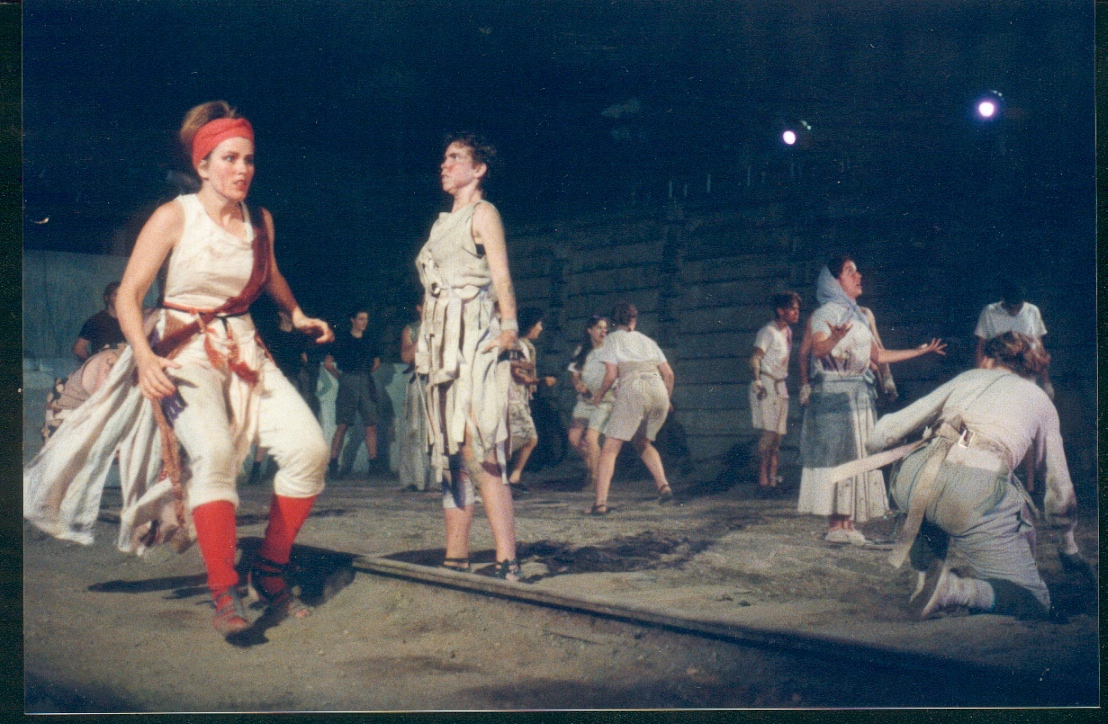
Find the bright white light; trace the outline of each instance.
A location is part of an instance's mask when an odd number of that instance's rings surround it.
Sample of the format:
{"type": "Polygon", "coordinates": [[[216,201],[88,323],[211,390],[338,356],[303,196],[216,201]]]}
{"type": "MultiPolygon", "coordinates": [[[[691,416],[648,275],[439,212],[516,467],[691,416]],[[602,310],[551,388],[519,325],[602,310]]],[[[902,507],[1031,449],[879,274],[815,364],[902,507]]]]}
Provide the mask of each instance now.
{"type": "Polygon", "coordinates": [[[977,108],[979,115],[985,118],[991,118],[996,113],[997,109],[995,102],[987,100],[980,102],[977,108]]]}
{"type": "Polygon", "coordinates": [[[786,130],[782,136],[784,143],[791,146],[796,143],[797,139],[796,133],[791,130],[786,130]]]}

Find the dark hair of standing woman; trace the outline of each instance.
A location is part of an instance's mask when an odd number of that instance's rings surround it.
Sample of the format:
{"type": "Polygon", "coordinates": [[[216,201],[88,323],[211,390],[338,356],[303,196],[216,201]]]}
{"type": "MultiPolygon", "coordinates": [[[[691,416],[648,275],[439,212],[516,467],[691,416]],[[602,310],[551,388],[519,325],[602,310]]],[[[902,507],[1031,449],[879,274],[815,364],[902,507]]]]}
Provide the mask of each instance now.
{"type": "Polygon", "coordinates": [[[585,326],[582,339],[574,356],[571,363],[579,372],[583,370],[584,364],[587,357],[593,348],[592,339],[588,332],[596,327],[600,322],[607,320],[604,316],[597,314],[593,314],[588,320],[585,326]]]}
{"type": "Polygon", "coordinates": [[[453,143],[457,143],[469,149],[475,164],[485,164],[487,168],[483,181],[491,180],[494,170],[500,167],[496,148],[481,134],[468,131],[447,134],[444,139],[443,148],[447,148],[453,143]]]}
{"type": "Polygon", "coordinates": [[[856,261],[848,255],[838,254],[828,260],[827,267],[832,276],[837,279],[841,276],[843,269],[848,262],[856,261]]]}
{"type": "Polygon", "coordinates": [[[985,344],[984,357],[992,358],[998,364],[1025,378],[1035,378],[1049,365],[1050,359],[1049,354],[1031,338],[1019,333],[1010,331],[991,339],[985,344]]]}
{"type": "Polygon", "coordinates": [[[519,309],[517,313],[517,317],[520,337],[526,337],[539,322],[543,321],[543,310],[537,307],[530,306],[519,309]]]}
{"type": "Polygon", "coordinates": [[[626,327],[632,320],[637,318],[638,314],[637,308],[629,302],[621,301],[614,305],[609,315],[612,322],[619,327],[626,327]]]}

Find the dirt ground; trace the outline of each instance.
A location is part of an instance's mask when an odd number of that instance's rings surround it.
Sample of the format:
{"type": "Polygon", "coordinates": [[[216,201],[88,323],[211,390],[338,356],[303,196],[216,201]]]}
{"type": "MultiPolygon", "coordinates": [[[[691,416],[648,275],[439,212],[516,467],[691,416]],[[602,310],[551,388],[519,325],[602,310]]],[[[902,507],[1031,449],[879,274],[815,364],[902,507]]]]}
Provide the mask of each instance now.
{"type": "MultiPolygon", "coordinates": [[[[400,492],[388,477],[332,484],[320,499],[293,552],[304,597],[317,605],[314,617],[301,621],[265,621],[231,645],[213,632],[199,551],[139,559],[114,550],[117,527],[102,520],[92,547],[64,543],[24,526],[26,709],[31,712],[160,711],[395,711],[676,708],[821,708],[825,707],[1095,705],[1099,678],[1096,591],[1076,573],[1060,568],[1052,535],[1040,535],[1039,563],[1055,598],[1057,613],[1051,621],[1028,622],[992,615],[956,615],[925,622],[914,621],[906,605],[913,574],[890,568],[884,551],[823,543],[823,520],[795,515],[791,493],[761,499],[745,484],[722,490],[687,485],[678,489],[677,505],[658,506],[646,481],[616,481],[608,518],[584,517],[590,494],[579,489],[580,469],[569,463],[533,477],[532,493],[516,502],[520,555],[529,590],[618,606],[770,635],[761,645],[743,645],[740,636],[697,636],[680,628],[531,604],[373,573],[364,562],[377,558],[433,566],[442,556],[441,500],[437,494],[400,492]],[[950,662],[923,673],[829,654],[817,644],[829,642],[950,662]],[[765,644],[776,635],[791,646],[765,644]]],[[[247,557],[263,533],[270,486],[241,486],[240,547],[247,557]]],[[[493,559],[487,523],[479,510],[472,542],[477,577],[493,559]]],[[[1096,511],[1084,512],[1079,530],[1081,548],[1095,565],[1098,549],[1096,511]]],[[[878,540],[893,533],[891,519],[870,525],[867,534],[878,540]]],[[[118,491],[107,490],[103,509],[118,506],[118,491]]]]}

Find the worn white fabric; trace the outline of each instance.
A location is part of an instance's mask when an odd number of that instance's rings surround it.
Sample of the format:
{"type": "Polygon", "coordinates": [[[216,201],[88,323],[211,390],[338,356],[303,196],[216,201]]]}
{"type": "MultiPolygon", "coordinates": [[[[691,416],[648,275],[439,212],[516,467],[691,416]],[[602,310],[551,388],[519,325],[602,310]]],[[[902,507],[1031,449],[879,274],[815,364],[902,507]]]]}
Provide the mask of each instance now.
{"type": "Polygon", "coordinates": [[[446,456],[458,453],[469,429],[475,456],[483,462],[493,451],[502,470],[506,467],[506,446],[509,436],[507,409],[510,371],[508,358],[501,359],[495,344],[500,332],[500,321],[487,260],[478,250],[472,234],[472,218],[477,204],[470,204],[454,212],[440,214],[416,260],[425,295],[415,361],[417,373],[427,375],[426,412],[432,447],[431,460],[436,480],[443,480],[446,456]]]}
{"type": "MultiPolygon", "coordinates": [[[[764,353],[760,361],[759,367],[762,374],[767,376],[771,380],[764,380],[769,387],[769,381],[778,381],[786,379],[788,375],[788,364],[790,355],[792,338],[791,329],[787,326],[783,329],[779,328],[775,322],[771,322],[758,331],[753,346],[764,353]]],[[[788,397],[786,390],[783,396],[788,397]]]]}
{"type": "Polygon", "coordinates": [[[834,481],[832,473],[839,464],[863,457],[866,453],[865,445],[876,419],[873,388],[863,375],[847,376],[827,375],[821,377],[813,386],[803,423],[801,437],[802,474],[798,499],[798,513],[821,515],[848,515],[855,522],[861,523],[884,515],[888,510],[887,493],[882,472],[876,469],[845,480],[834,481]]]}
{"type": "MultiPolygon", "coordinates": [[[[581,380],[588,389],[590,394],[594,394],[600,388],[606,369],[604,364],[598,355],[599,348],[595,348],[587,354],[581,369],[577,370],[576,366],[572,363],[566,368],[572,372],[578,372],[581,380]]],[[[573,356],[576,357],[579,352],[575,351],[573,356]]]]}
{"type": "Polygon", "coordinates": [[[603,363],[618,364],[641,362],[653,362],[656,366],[667,362],[665,355],[655,341],[640,332],[623,329],[618,329],[607,335],[604,345],[596,351],[597,358],[603,363]]]}
{"type": "Polygon", "coordinates": [[[656,364],[651,362],[624,362],[619,365],[620,388],[603,431],[605,437],[626,441],[632,440],[640,432],[650,441],[654,441],[668,415],[669,399],[666,387],[656,364]]]}
{"type": "Polygon", "coordinates": [[[810,369],[812,378],[822,375],[853,376],[863,374],[868,367],[871,357],[874,338],[866,322],[859,320],[852,310],[841,304],[833,302],[822,305],[814,312],[810,320],[810,327],[813,335],[830,336],[830,324],[840,326],[849,322],[851,327],[844,338],[837,343],[828,356],[821,358],[812,355],[810,369]]]}
{"type": "MultiPolygon", "coordinates": [[[[218,500],[226,500],[238,505],[236,478],[245,456],[235,447],[224,392],[228,382],[228,372],[197,364],[192,364],[172,372],[185,405],[173,422],[176,437],[189,455],[188,508],[193,509],[200,505],[218,500]]],[[[250,403],[258,410],[255,442],[277,461],[278,471],[274,478],[274,493],[285,497],[300,498],[317,496],[324,488],[324,475],[329,457],[329,448],[319,425],[307,404],[271,359],[263,358],[259,363],[260,377],[250,403]]]]}
{"type": "Polygon", "coordinates": [[[752,416],[752,427],[757,430],[765,430],[775,432],[783,437],[787,431],[787,422],[789,403],[789,397],[784,381],[775,381],[768,377],[762,379],[766,395],[760,399],[752,385],[748,392],[748,398],[752,416]]]}
{"type": "Polygon", "coordinates": [[[974,335],[977,337],[988,340],[1010,331],[1017,332],[1029,336],[1037,341],[1047,334],[1047,330],[1042,320],[1041,313],[1038,307],[1025,301],[1017,315],[1010,314],[1003,307],[1003,302],[999,301],[988,305],[981,311],[974,335]]]}
{"type": "MultiPolygon", "coordinates": [[[[1010,469],[1019,463],[1029,451],[1038,471],[1046,482],[1044,504],[1048,518],[1056,525],[1065,525],[1076,513],[1076,499],[1065,456],[1057,411],[1047,395],[1031,381],[1003,369],[974,369],[963,373],[898,412],[882,417],[870,434],[867,446],[872,452],[889,447],[908,435],[940,420],[959,416],[967,429],[1008,451],[1004,464],[1010,469]]],[[[988,460],[976,459],[965,464],[980,468],[989,468],[988,460]]]]}
{"type": "Polygon", "coordinates": [[[241,292],[252,272],[254,231],[244,204],[243,211],[246,232],[244,237],[239,237],[226,231],[209,216],[195,193],[176,198],[184,214],[184,229],[181,240],[173,250],[168,262],[164,293],[165,299],[176,304],[204,309],[213,309],[241,292]]]}

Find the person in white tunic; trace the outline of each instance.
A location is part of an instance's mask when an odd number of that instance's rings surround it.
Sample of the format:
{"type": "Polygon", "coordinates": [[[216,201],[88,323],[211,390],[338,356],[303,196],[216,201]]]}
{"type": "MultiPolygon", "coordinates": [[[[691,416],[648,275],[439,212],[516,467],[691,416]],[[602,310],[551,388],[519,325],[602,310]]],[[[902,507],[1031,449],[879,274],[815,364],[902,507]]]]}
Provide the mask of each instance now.
{"type": "Polygon", "coordinates": [[[607,501],[616,461],[623,444],[630,440],[654,479],[659,494],[658,503],[669,503],[673,497],[660,455],[652,443],[671,410],[670,400],[674,384],[674,374],[664,354],[655,341],[635,330],[639,311],[632,304],[622,301],[613,307],[610,318],[618,329],[608,335],[603,346],[597,351],[598,359],[605,365],[605,373],[599,388],[593,396],[593,401],[600,403],[618,379],[619,384],[612,410],[604,429],[605,440],[599,457],[595,502],[585,514],[605,516],[609,511],[607,501]]]}
{"type": "Polygon", "coordinates": [[[512,462],[508,480],[513,496],[529,494],[529,488],[521,482],[522,473],[531,455],[538,445],[539,437],[531,412],[531,401],[538,386],[552,387],[558,381],[552,376],[537,376],[537,351],[534,344],[543,331],[542,310],[536,307],[524,307],[517,311],[521,337],[518,342],[519,348],[513,355],[510,368],[512,380],[509,390],[509,421],[512,462]]]}
{"type": "Polygon", "coordinates": [[[141,553],[146,546],[194,528],[216,610],[213,626],[227,637],[249,629],[236,570],[236,476],[251,445],[264,446],[279,464],[265,537],[248,572],[249,587],[275,617],[309,615],[284,578],[293,542],[322,487],[328,449],[319,425],[305,402],[261,346],[247,309],[263,288],[289,314],[296,328],[325,342],[333,338],[327,323],[304,315],[277,267],[272,245],[274,223],[266,210],[251,215],[244,203],[255,173],[253,129],[226,102],[215,101],[192,108],[185,118],[179,136],[200,181],[200,190],[161,205],[142,228],[122,279],[117,302],[119,321],[129,344],[102,387],[64,423],[25,472],[25,517],[56,536],[88,543],[108,464],[118,450],[124,498],[119,547],[141,553]],[[168,258],[162,308],[150,339],[144,334],[141,301],[168,258]],[[177,445],[187,453],[187,466],[178,466],[177,445]],[[162,465],[170,478],[155,481],[162,465]]]}
{"type": "MultiPolygon", "coordinates": [[[[1047,333],[1039,307],[1026,301],[1026,291],[1023,285],[1013,279],[1005,277],[1000,280],[1001,300],[987,305],[981,311],[974,333],[976,338],[975,362],[979,365],[984,356],[984,348],[987,341],[1009,331],[1020,333],[1033,340],[1043,351],[1044,364],[1037,378],[1039,383],[1050,399],[1054,401],[1054,389],[1049,376],[1050,358],[1043,345],[1043,338],[1047,333]]],[[[1031,460],[1027,458],[1021,465],[1026,488],[1032,492],[1035,487],[1035,468],[1031,460]]]]}
{"type": "Polygon", "coordinates": [[[1033,339],[1010,331],[988,341],[979,368],[965,372],[898,412],[882,417],[872,431],[866,448],[875,453],[928,426],[932,433],[925,444],[909,454],[892,476],[891,493],[899,506],[920,518],[917,537],[911,543],[909,561],[920,574],[914,597],[923,619],[956,605],[999,614],[1038,618],[1049,614],[1050,596],[1035,564],[1035,535],[1029,498],[1012,473],[1014,467],[1028,452],[1047,483],[1044,504],[1047,524],[1064,532],[1060,555],[1080,556],[1074,537],[1077,504],[1060,433],[1058,413],[1046,394],[1032,382],[1046,360],[1033,339]],[[949,549],[961,553],[978,578],[963,578],[950,570],[949,549]]]}
{"type": "Polygon", "coordinates": [[[614,390],[609,390],[604,399],[597,403],[592,402],[593,395],[598,391],[603,380],[606,367],[596,354],[603,345],[609,329],[608,319],[601,315],[593,315],[586,323],[584,337],[574,354],[568,367],[573,385],[578,397],[572,412],[568,435],[569,444],[582,456],[588,471],[588,485],[595,486],[600,450],[600,436],[610,415],[615,396],[614,390]]]}
{"type": "Polygon", "coordinates": [[[931,353],[945,354],[945,344],[936,338],[911,350],[886,350],[876,341],[872,313],[867,314],[855,301],[862,294],[861,275],[853,259],[837,255],[823,268],[817,281],[817,300],[821,305],[810,317],[801,347],[801,404],[806,406],[801,433],[802,473],[797,512],[829,517],[827,542],[865,545],[865,537],[853,524],[884,516],[888,509],[887,492],[879,469],[837,482],[828,478],[829,471],[837,465],[865,456],[865,446],[876,417],[874,377],[871,367],[911,359],[931,353]],[[808,368],[803,364],[810,351],[808,368]],[[810,388],[805,373],[811,374],[810,388]]]}
{"type": "Polygon", "coordinates": [[[443,190],[453,198],[451,211],[440,214],[415,262],[425,291],[415,362],[417,374],[426,375],[426,412],[434,476],[442,483],[446,538],[445,566],[467,572],[469,536],[475,508],[474,478],[478,484],[496,548],[496,575],[508,580],[522,580],[517,558],[513,504],[504,471],[507,466],[509,434],[507,411],[510,370],[509,353],[518,346],[518,325],[503,225],[495,207],[484,199],[483,183],[496,149],[472,134],[462,134],[449,140],[440,169],[443,190]]]}
{"type": "Polygon", "coordinates": [[[759,461],[758,485],[763,489],[776,487],[780,440],[786,434],[789,400],[786,384],[792,341],[792,325],[799,321],[801,298],[796,292],[789,291],[773,295],[770,303],[775,312],[775,319],[757,332],[749,364],[752,372],[752,380],[749,391],[749,400],[752,416],[752,427],[760,432],[757,448],[759,461]]]}

